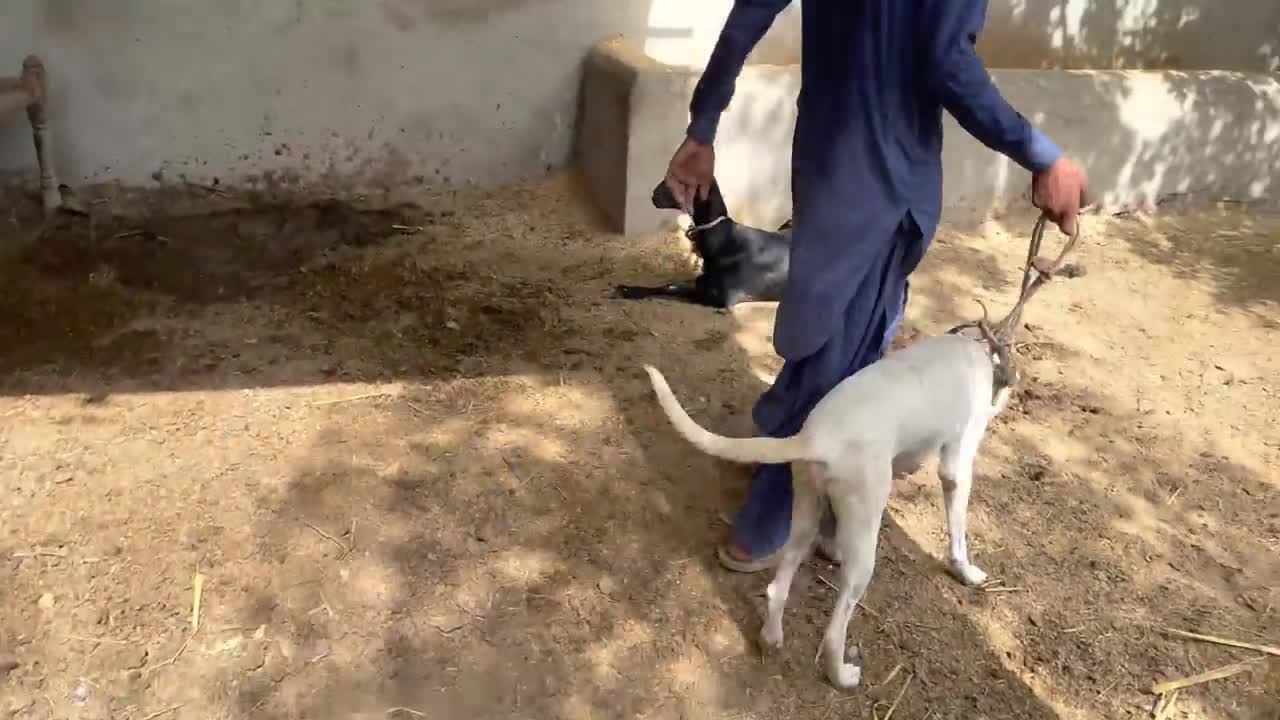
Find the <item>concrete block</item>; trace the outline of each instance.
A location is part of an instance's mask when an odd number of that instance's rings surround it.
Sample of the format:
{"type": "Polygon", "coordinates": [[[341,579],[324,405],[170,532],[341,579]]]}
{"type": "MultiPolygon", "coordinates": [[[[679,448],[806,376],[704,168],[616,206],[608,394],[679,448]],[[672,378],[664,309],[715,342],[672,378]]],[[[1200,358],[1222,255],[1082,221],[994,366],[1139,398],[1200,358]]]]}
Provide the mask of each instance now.
{"type": "MultiPolygon", "coordinates": [[[[1276,171],[1280,166],[1280,84],[1274,75],[1229,72],[992,70],[993,78],[1009,102],[1087,167],[1099,208],[1108,211],[1153,205],[1160,198],[1177,192],[1252,201],[1272,197],[1277,191],[1276,171]]],[[[592,192],[619,233],[647,233],[674,223],[674,213],[654,211],[648,200],[652,188],[663,176],[671,153],[684,135],[688,103],[700,71],[660,63],[615,37],[593,49],[584,74],[578,153],[592,192]]],[[[747,65],[738,82],[735,96],[721,123],[717,144],[718,179],[735,219],[762,227],[775,227],[790,216],[790,156],[800,78],[798,65],[747,65]]],[[[943,221],[964,226],[1029,200],[1030,174],[973,139],[947,115],[945,120],[943,221]]]]}

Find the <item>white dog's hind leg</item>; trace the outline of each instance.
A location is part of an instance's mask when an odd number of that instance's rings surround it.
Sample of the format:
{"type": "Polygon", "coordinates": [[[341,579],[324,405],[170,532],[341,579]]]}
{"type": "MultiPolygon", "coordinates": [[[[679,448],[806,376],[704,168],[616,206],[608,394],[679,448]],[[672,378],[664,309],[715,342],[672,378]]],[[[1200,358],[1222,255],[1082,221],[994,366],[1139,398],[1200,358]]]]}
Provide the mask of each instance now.
{"type": "Polygon", "coordinates": [[[979,586],[987,580],[987,574],[970,562],[967,545],[967,511],[972,482],[973,466],[979,445],[985,429],[985,423],[974,421],[959,439],[943,446],[940,452],[939,477],[942,486],[948,526],[950,569],[955,576],[968,586],[979,586]]]}
{"type": "Polygon", "coordinates": [[[833,486],[839,484],[841,488],[830,493],[837,522],[837,541],[842,551],[841,580],[839,593],[823,642],[824,667],[828,678],[836,687],[847,690],[857,687],[861,678],[861,668],[846,661],[845,653],[849,623],[857,603],[864,595],[874,571],[879,529],[892,486],[892,463],[889,458],[879,463],[863,465],[850,474],[838,473],[832,479],[833,486]]]}
{"type": "Polygon", "coordinates": [[[819,530],[819,523],[823,497],[814,482],[814,474],[821,471],[810,463],[793,463],[793,505],[790,534],[774,576],[766,591],[768,607],[760,637],[762,648],[766,651],[781,649],[784,637],[782,619],[789,593],[796,571],[812,549],[819,530]]]}
{"type": "Polygon", "coordinates": [[[1005,387],[998,392],[990,413],[991,417],[995,417],[1005,410],[1011,397],[1012,392],[1012,388],[1005,387]]]}

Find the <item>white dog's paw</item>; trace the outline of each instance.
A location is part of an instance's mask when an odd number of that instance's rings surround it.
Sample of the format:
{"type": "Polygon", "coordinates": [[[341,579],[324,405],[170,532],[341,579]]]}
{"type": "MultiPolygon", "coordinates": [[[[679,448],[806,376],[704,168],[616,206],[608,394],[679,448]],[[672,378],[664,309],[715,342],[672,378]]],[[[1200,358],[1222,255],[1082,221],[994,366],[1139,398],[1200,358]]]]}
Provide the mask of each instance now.
{"type": "Polygon", "coordinates": [[[853,664],[840,662],[829,666],[828,671],[828,677],[831,683],[837,688],[846,691],[854,690],[860,684],[862,673],[861,667],[853,664]]]}
{"type": "Polygon", "coordinates": [[[985,583],[988,578],[987,574],[976,566],[970,563],[963,563],[953,562],[951,566],[952,573],[963,583],[970,587],[976,587],[985,583]]]}
{"type": "Polygon", "coordinates": [[[762,652],[767,655],[781,650],[784,642],[784,634],[781,627],[771,628],[767,622],[761,629],[759,640],[762,652]]]}

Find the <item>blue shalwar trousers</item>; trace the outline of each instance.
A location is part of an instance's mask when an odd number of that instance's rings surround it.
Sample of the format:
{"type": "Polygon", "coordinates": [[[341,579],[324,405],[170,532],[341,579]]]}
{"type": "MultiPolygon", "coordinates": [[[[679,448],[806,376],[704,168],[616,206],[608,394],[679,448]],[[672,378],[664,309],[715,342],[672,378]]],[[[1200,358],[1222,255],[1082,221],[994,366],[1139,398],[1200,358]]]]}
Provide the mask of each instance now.
{"type": "MultiPolygon", "coordinates": [[[[801,357],[784,357],[784,365],[773,385],[763,394],[753,409],[753,418],[762,435],[781,438],[798,432],[814,406],[838,383],[886,354],[905,312],[909,291],[908,277],[923,256],[928,240],[908,212],[890,238],[878,244],[874,251],[861,254],[868,267],[851,269],[851,281],[858,283],[835,328],[814,353],[801,357]]],[[[792,476],[790,464],[757,466],[753,474],[745,500],[734,519],[734,541],[755,559],[780,550],[789,535],[792,506],[792,476]]],[[[787,329],[775,327],[775,335],[787,329]]],[[[824,536],[832,529],[824,526],[824,536]]],[[[780,323],[786,316],[780,310],[780,323]]]]}

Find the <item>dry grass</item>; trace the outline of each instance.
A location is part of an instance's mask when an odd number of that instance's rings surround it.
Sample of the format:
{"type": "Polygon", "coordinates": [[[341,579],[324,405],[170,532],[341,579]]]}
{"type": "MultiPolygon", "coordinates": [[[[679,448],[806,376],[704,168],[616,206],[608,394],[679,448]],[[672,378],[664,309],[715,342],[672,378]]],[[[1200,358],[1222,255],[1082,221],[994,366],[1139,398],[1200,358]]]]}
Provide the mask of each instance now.
{"type": "MultiPolygon", "coordinates": [[[[975,560],[1003,583],[989,592],[965,590],[941,572],[944,538],[937,484],[928,469],[902,482],[892,503],[873,586],[851,628],[871,678],[896,678],[843,697],[824,684],[811,660],[831,605],[830,568],[805,569],[791,598],[786,654],[763,663],[753,646],[762,578],[730,576],[716,568],[711,548],[725,530],[716,518],[740,496],[745,472],[703,457],[673,435],[653,402],[639,363],[660,365],[698,420],[736,433],[777,359],[768,352],[773,308],[753,305],[728,314],[666,303],[625,303],[607,298],[611,284],[683,277],[690,263],[676,234],[626,240],[599,231],[571,181],[560,178],[477,197],[438,197],[369,213],[327,204],[261,207],[224,193],[177,212],[173,200],[113,204],[117,214],[57,228],[1,265],[0,385],[0,654],[15,657],[0,686],[0,707],[24,717],[243,718],[832,718],[836,717],[1064,719],[1150,717],[1152,685],[1241,660],[1245,651],[1164,635],[1169,626],[1265,645],[1280,642],[1280,505],[1275,481],[1280,267],[1277,217],[1205,211],[1145,219],[1089,219],[1079,253],[1090,274],[1043,290],[1028,309],[1021,356],[1026,383],[983,447],[970,530],[975,560]],[[193,610],[192,569],[205,578],[193,610]]],[[[968,234],[944,230],[914,284],[908,336],[968,320],[978,296],[998,315],[1012,300],[1029,218],[1013,218],[968,234]]],[[[1260,662],[1255,670],[1181,690],[1171,718],[1275,718],[1260,662]]]]}

